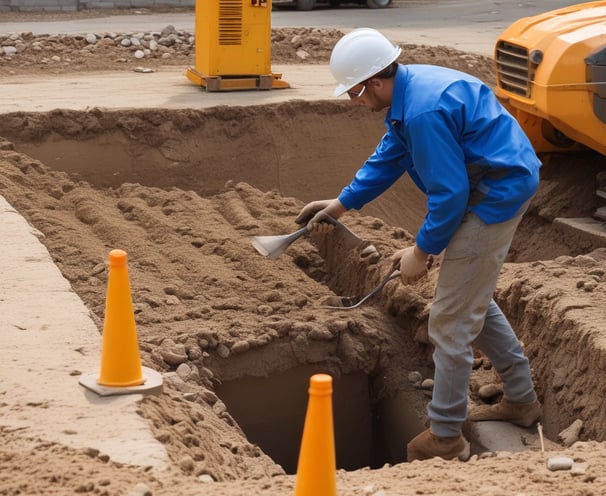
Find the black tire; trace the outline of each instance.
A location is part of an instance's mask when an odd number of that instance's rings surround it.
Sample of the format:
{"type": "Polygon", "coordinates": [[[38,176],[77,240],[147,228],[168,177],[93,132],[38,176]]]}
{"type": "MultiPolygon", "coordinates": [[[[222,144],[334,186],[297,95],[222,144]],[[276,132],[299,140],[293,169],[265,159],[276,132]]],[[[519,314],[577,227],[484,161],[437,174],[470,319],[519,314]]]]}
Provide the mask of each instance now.
{"type": "Polygon", "coordinates": [[[379,9],[386,8],[390,6],[392,2],[392,0],[366,0],[366,4],[368,8],[375,9],[379,9]]]}
{"type": "Polygon", "coordinates": [[[296,0],[296,9],[300,11],[309,11],[313,9],[315,5],[315,0],[296,0]]]}
{"type": "Polygon", "coordinates": [[[334,8],[340,7],[339,6],[342,0],[329,0],[329,5],[334,8]]]}

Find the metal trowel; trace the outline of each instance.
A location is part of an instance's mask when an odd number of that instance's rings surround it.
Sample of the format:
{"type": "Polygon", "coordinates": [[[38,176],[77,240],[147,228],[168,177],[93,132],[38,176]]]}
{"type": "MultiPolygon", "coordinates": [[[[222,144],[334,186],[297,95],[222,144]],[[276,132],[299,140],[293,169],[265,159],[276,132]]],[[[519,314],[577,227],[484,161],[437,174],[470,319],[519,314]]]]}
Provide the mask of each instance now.
{"type": "Polygon", "coordinates": [[[307,233],[308,230],[306,226],[290,234],[285,235],[265,236],[257,236],[252,238],[251,241],[253,246],[261,255],[269,257],[271,259],[277,259],[289,245],[302,236],[307,233]]]}
{"type": "Polygon", "coordinates": [[[329,297],[321,307],[329,309],[348,310],[357,308],[383,289],[384,286],[390,281],[400,276],[400,272],[399,269],[395,269],[386,275],[375,288],[365,295],[360,297],[329,297]]]}
{"type": "MultiPolygon", "coordinates": [[[[308,231],[306,226],[290,234],[270,236],[256,236],[251,239],[252,245],[261,255],[269,257],[271,259],[276,259],[295,241],[307,233],[308,231]]],[[[341,223],[331,217],[326,216],[328,221],[335,226],[333,233],[339,236],[341,240],[348,249],[354,249],[366,241],[360,238],[341,223]]]]}

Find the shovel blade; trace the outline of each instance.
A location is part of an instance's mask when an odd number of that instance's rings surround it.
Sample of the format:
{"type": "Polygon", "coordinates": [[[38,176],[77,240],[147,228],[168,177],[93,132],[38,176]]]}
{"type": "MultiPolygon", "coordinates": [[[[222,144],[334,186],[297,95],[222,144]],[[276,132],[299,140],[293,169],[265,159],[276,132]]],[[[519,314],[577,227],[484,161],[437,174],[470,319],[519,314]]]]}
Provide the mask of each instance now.
{"type": "MultiPolygon", "coordinates": [[[[256,236],[251,238],[251,242],[254,248],[262,255],[268,257],[273,260],[278,258],[294,241],[306,234],[308,230],[306,226],[290,234],[270,236],[256,236]]],[[[341,223],[329,217],[329,221],[335,226],[334,233],[346,249],[353,249],[365,242],[341,223]]]]}
{"type": "Polygon", "coordinates": [[[278,258],[295,240],[304,235],[307,231],[307,227],[304,227],[293,233],[285,235],[265,236],[257,236],[252,238],[251,242],[254,248],[262,255],[268,257],[273,260],[278,258]]]}

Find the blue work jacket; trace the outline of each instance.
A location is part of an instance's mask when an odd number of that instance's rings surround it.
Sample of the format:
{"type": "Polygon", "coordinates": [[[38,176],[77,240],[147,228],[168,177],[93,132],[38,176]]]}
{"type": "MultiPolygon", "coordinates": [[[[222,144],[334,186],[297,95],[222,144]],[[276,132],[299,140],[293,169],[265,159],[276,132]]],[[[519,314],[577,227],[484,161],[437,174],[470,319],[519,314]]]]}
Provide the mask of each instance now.
{"type": "Polygon", "coordinates": [[[427,253],[438,254],[446,247],[467,212],[472,211],[488,224],[503,222],[513,218],[524,203],[533,196],[538,187],[540,162],[530,142],[517,122],[498,101],[492,90],[477,78],[458,71],[432,65],[400,65],[395,76],[392,102],[385,119],[387,131],[373,153],[359,169],[351,183],[342,190],[338,198],[346,209],[358,209],[384,192],[406,172],[427,197],[427,214],[416,236],[416,244],[427,253]]]}

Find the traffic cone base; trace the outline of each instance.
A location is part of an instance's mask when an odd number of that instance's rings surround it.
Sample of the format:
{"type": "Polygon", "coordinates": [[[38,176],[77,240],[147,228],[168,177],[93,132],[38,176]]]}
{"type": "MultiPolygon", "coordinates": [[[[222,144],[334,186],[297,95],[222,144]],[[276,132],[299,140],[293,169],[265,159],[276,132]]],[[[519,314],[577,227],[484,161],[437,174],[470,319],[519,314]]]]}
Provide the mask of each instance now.
{"type": "Polygon", "coordinates": [[[161,394],[163,390],[163,379],[161,374],[154,370],[146,367],[142,367],[144,382],[142,385],[113,387],[99,384],[97,378],[97,374],[90,374],[82,375],[79,382],[82,386],[94,392],[100,396],[106,396],[130,394],[161,394]]]}

